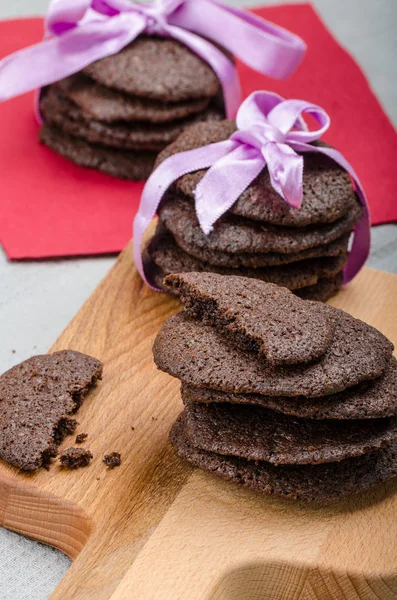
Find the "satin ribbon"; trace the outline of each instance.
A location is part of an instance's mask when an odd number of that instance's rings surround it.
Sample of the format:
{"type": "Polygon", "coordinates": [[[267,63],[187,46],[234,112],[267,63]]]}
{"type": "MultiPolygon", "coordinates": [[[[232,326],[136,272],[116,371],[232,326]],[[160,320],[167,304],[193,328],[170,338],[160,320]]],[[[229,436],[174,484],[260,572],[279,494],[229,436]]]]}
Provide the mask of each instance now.
{"type": "Polygon", "coordinates": [[[299,64],[306,49],[304,42],[297,36],[284,29],[251,14],[226,5],[217,0],[156,0],[150,3],[132,3],[126,0],[52,0],[45,23],[45,37],[42,42],[17,52],[0,61],[0,102],[47,85],[77,72],[97,60],[117,53],[141,34],[157,35],[173,38],[183,43],[210,65],[220,80],[224,95],[227,118],[234,118],[241,99],[239,79],[233,63],[211,41],[223,46],[254,70],[281,80],[291,74],[299,64]]]}
{"type": "Polygon", "coordinates": [[[219,218],[228,211],[242,193],[254,180],[264,168],[268,168],[272,187],[294,209],[299,210],[303,196],[304,152],[325,154],[347,171],[352,178],[357,195],[364,208],[363,216],[355,229],[352,247],[344,271],[344,283],[350,282],[363,266],[369,254],[370,242],[370,212],[364,191],[353,168],[340,152],[332,148],[312,145],[313,141],[318,140],[330,126],[330,118],[324,109],[302,100],[286,100],[274,93],[259,91],[250,95],[239,108],[236,121],[237,130],[228,140],[174,155],[162,162],[149,178],[143,191],[139,208],[133,224],[133,251],[135,263],[141,276],[149,286],[155,289],[145,275],[141,252],[141,246],[144,232],[156,213],[162,197],[173,182],[185,174],[202,169],[208,170],[195,189],[195,206],[198,219],[203,232],[208,235],[219,218]],[[310,114],[318,124],[318,129],[309,130],[301,116],[305,113],[310,114]]]}

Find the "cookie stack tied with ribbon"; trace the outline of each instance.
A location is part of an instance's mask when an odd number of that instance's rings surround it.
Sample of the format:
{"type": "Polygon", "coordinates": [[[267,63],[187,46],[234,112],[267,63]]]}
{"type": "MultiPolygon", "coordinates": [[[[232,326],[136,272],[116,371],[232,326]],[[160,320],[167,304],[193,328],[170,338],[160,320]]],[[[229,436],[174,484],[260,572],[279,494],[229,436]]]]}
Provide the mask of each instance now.
{"type": "Polygon", "coordinates": [[[156,168],[145,187],[134,227],[134,257],[139,270],[148,283],[159,289],[165,276],[171,273],[203,271],[227,275],[240,275],[284,286],[305,298],[325,301],[356,274],[367,258],[369,247],[369,213],[364,193],[354,171],[341,154],[318,140],[331,124],[327,113],[321,108],[300,100],[287,100],[268,92],[255,92],[240,106],[236,122],[229,120],[192,126],[159,155],[156,168]],[[157,212],[160,217],[156,232],[146,248],[144,265],[141,257],[142,234],[150,219],[157,212]],[[309,132],[301,116],[306,112],[312,115],[319,125],[317,130],[309,132]],[[350,257],[348,250],[350,235],[355,228],[355,235],[350,257]]]}
{"type": "Polygon", "coordinates": [[[40,132],[40,139],[44,144],[80,165],[98,169],[121,178],[137,180],[147,179],[151,172],[158,153],[177,138],[187,126],[200,121],[222,120],[225,116],[220,96],[220,83],[210,66],[177,40],[152,37],[142,37],[117,54],[98,61],[81,72],[53,84],[42,92],[39,105],[44,124],[40,132]]]}
{"type": "Polygon", "coordinates": [[[129,179],[146,179],[151,171],[158,152],[174,141],[185,128],[195,122],[234,118],[241,99],[240,87],[233,54],[256,71],[282,80],[293,72],[298,65],[306,49],[304,42],[297,36],[252,14],[233,8],[216,0],[158,0],[143,3],[123,0],[52,0],[45,23],[45,39],[40,43],[0,60],[0,102],[34,89],[42,88],[38,106],[39,120],[45,121],[39,136],[43,143],[78,164],[129,179]]]}
{"type": "Polygon", "coordinates": [[[181,380],[184,410],[173,427],[171,441],[178,455],[192,464],[223,478],[268,494],[305,501],[329,501],[364,490],[397,475],[397,360],[392,356],[393,344],[376,329],[340,310],[319,302],[303,301],[284,288],[247,278],[206,273],[172,274],[164,282],[180,296],[186,310],[168,319],[156,338],[153,350],[155,362],[160,369],[181,380]]]}

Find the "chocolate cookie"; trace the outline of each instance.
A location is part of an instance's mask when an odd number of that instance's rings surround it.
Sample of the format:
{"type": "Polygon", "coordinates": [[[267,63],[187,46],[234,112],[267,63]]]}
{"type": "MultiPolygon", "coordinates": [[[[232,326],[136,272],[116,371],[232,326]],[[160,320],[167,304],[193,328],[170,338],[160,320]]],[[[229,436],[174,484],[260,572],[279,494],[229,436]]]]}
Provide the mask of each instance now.
{"type": "MultiPolygon", "coordinates": [[[[334,295],[341,289],[343,281],[343,273],[341,272],[334,277],[322,279],[319,279],[316,284],[306,287],[291,290],[293,294],[306,300],[325,302],[334,295]]],[[[166,288],[163,282],[168,273],[166,273],[159,267],[153,263],[149,264],[146,262],[145,271],[153,285],[163,291],[173,294],[172,290],[166,288]]]]}
{"type": "Polygon", "coordinates": [[[188,314],[215,328],[243,349],[265,358],[270,365],[276,365],[305,363],[321,357],[329,348],[333,338],[335,326],[323,304],[302,301],[285,288],[244,277],[225,277],[212,273],[192,273],[168,275],[164,282],[166,286],[175,289],[188,314]]]}
{"type": "Polygon", "coordinates": [[[238,394],[213,390],[206,388],[197,388],[185,385],[182,386],[182,397],[185,402],[216,403],[252,404],[290,415],[306,419],[332,419],[336,420],[353,419],[377,419],[397,416],[397,359],[393,357],[381,376],[371,381],[362,383],[339,393],[319,398],[295,397],[297,398],[268,396],[257,394],[238,394]]]}
{"type": "Polygon", "coordinates": [[[355,207],[339,220],[333,223],[307,227],[295,228],[279,227],[245,219],[228,214],[222,216],[215,224],[213,229],[209,235],[205,235],[201,228],[195,212],[194,204],[181,195],[173,195],[169,192],[160,206],[158,213],[162,224],[172,233],[178,246],[188,253],[197,255],[203,250],[235,254],[248,253],[262,253],[273,252],[285,254],[300,252],[321,245],[328,244],[343,235],[351,231],[360,219],[363,213],[363,207],[356,201],[355,207]]]}
{"type": "Polygon", "coordinates": [[[180,102],[186,100],[211,97],[215,96],[221,87],[216,75],[208,64],[186,46],[176,40],[170,38],[141,36],[116,54],[99,60],[83,69],[84,73],[105,86],[111,88],[137,96],[168,102],[180,102]]]}
{"type": "Polygon", "coordinates": [[[132,180],[144,180],[148,178],[152,170],[156,155],[156,152],[119,150],[89,143],[81,139],[65,134],[58,129],[47,125],[43,125],[40,131],[40,142],[78,165],[97,170],[120,178],[132,180]]]}
{"type": "Polygon", "coordinates": [[[230,345],[216,329],[193,319],[184,312],[178,314],[168,319],[154,341],[153,352],[155,363],[162,370],[178,378],[184,383],[192,386],[210,388],[222,391],[238,393],[256,393],[275,396],[306,396],[312,398],[337,393],[364,381],[374,379],[383,373],[392,355],[393,345],[387,338],[376,329],[340,310],[327,305],[323,305],[329,318],[334,321],[335,329],[332,344],[325,354],[317,361],[304,365],[292,365],[280,367],[272,367],[265,361],[230,345]]]}
{"type": "Polygon", "coordinates": [[[167,103],[129,95],[104,87],[81,73],[77,73],[59,81],[54,84],[66,97],[95,119],[110,123],[117,121],[144,121],[154,123],[162,123],[182,119],[188,116],[204,111],[208,106],[211,98],[200,98],[196,100],[186,100],[179,102],[167,103]]]}
{"type": "MultiPolygon", "coordinates": [[[[348,174],[331,159],[317,153],[304,153],[303,190],[303,201],[300,209],[296,210],[289,206],[271,186],[268,169],[266,167],[229,210],[237,215],[271,224],[292,227],[304,227],[312,224],[331,223],[339,220],[356,207],[357,200],[348,174]]],[[[191,127],[161,153],[157,159],[156,166],[168,157],[181,152],[228,139],[236,129],[234,121],[223,121],[215,127],[211,124],[191,127]]],[[[177,181],[176,188],[191,198],[199,182],[207,170],[200,170],[183,176],[177,181]]],[[[315,145],[322,145],[318,141],[315,145]]]]}
{"type": "Polygon", "coordinates": [[[310,259],[277,267],[266,267],[254,269],[234,269],[217,267],[201,261],[180,249],[172,238],[169,236],[160,240],[156,238],[149,243],[147,252],[156,265],[160,268],[162,277],[170,273],[209,272],[231,276],[237,275],[279,285],[294,290],[316,284],[320,278],[332,277],[341,271],[347,260],[347,255],[310,259]]]}
{"type": "MultiPolygon", "coordinates": [[[[210,265],[227,268],[256,268],[272,266],[279,266],[312,258],[316,258],[330,256],[338,256],[347,254],[350,235],[349,232],[329,244],[317,246],[294,254],[266,253],[258,253],[252,254],[248,253],[234,254],[222,252],[216,252],[202,248],[196,254],[193,249],[191,255],[210,265]]],[[[171,234],[159,222],[152,244],[153,248],[171,248],[175,247],[176,243],[171,234]]]]}
{"type": "Polygon", "coordinates": [[[191,446],[213,453],[240,457],[255,461],[265,461],[276,465],[291,464],[319,464],[329,462],[338,462],[349,457],[356,457],[397,442],[397,418],[360,421],[315,421],[295,418],[256,406],[187,403],[184,415],[185,433],[191,446]]]}
{"type": "Polygon", "coordinates": [[[92,118],[91,115],[66,98],[56,87],[52,86],[41,96],[40,109],[46,123],[59,129],[65,133],[85,140],[91,143],[122,149],[133,150],[160,150],[175,139],[190,123],[203,120],[220,120],[223,116],[221,111],[211,107],[200,113],[175,122],[155,124],[148,122],[107,123],[92,118]]]}
{"type": "Polygon", "coordinates": [[[75,429],[78,423],[69,416],[77,411],[86,395],[102,374],[102,365],[98,360],[71,350],[66,350],[52,354],[33,357],[14,367],[0,377],[0,458],[13,465],[24,470],[31,471],[49,463],[50,458],[57,455],[57,447],[65,436],[71,434],[75,429]]]}
{"type": "Polygon", "coordinates": [[[347,459],[339,463],[329,463],[320,465],[290,466],[275,466],[264,461],[256,462],[237,457],[223,456],[194,448],[190,443],[185,433],[183,416],[173,426],[171,434],[171,442],[177,454],[183,459],[194,465],[222,478],[269,495],[274,495],[293,500],[300,500],[308,502],[324,502],[336,500],[344,496],[362,491],[389,479],[397,474],[397,445],[392,445],[378,451],[366,454],[360,457],[347,459]]]}
{"type": "Polygon", "coordinates": [[[301,298],[305,300],[309,300],[325,302],[332,297],[341,289],[343,282],[343,273],[341,272],[332,277],[320,278],[316,284],[298,289],[294,290],[294,293],[301,298]]]}

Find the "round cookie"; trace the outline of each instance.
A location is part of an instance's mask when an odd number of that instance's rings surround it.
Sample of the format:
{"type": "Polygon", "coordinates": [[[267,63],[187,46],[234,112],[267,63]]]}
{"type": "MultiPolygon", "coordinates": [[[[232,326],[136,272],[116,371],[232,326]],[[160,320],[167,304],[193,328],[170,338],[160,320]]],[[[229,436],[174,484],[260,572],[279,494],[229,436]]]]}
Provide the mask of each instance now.
{"type": "Polygon", "coordinates": [[[364,381],[380,377],[392,356],[393,344],[378,330],[340,310],[324,304],[323,308],[335,325],[333,340],[328,350],[319,360],[303,365],[291,365],[280,367],[272,367],[264,360],[233,346],[214,328],[192,318],[186,312],[181,312],[167,320],[155,339],[153,353],[156,366],[190,386],[210,388],[221,391],[240,393],[255,393],[274,396],[304,396],[312,398],[330,395],[344,390],[364,381]]]}
{"type": "Polygon", "coordinates": [[[258,463],[241,458],[220,455],[197,449],[190,444],[184,428],[183,415],[174,425],[171,432],[171,442],[178,456],[193,465],[229,481],[248,487],[265,494],[278,496],[286,499],[310,502],[327,502],[337,500],[344,496],[362,491],[389,479],[397,474],[397,445],[392,445],[378,451],[366,454],[360,457],[347,459],[339,463],[329,463],[321,465],[289,466],[275,466],[263,461],[258,463]]]}
{"type": "MultiPolygon", "coordinates": [[[[202,248],[196,254],[193,249],[192,255],[204,262],[217,267],[232,268],[238,268],[242,267],[251,268],[256,268],[272,266],[279,266],[312,258],[316,258],[330,256],[338,256],[347,254],[350,234],[348,233],[328,244],[318,246],[293,254],[269,253],[258,253],[252,254],[248,253],[234,254],[222,252],[216,252],[202,248]]],[[[153,241],[153,245],[159,247],[171,247],[175,246],[175,242],[170,233],[159,222],[153,241]]]]}
{"type": "Polygon", "coordinates": [[[66,134],[81,138],[89,142],[119,149],[136,150],[160,150],[175,139],[190,122],[200,120],[218,120],[222,118],[222,113],[217,109],[211,107],[200,113],[186,118],[186,119],[173,122],[156,124],[140,122],[131,122],[111,124],[93,119],[91,116],[65,97],[61,92],[54,87],[50,87],[40,100],[40,109],[45,122],[60,129],[66,134]]]}
{"type": "Polygon", "coordinates": [[[141,36],[116,54],[101,59],[84,68],[83,72],[104,86],[134,95],[166,102],[176,102],[206,97],[212,97],[216,95],[220,88],[219,80],[210,66],[186,46],[176,40],[169,38],[141,36]]]}
{"type": "Polygon", "coordinates": [[[172,234],[178,246],[186,252],[198,255],[202,249],[215,252],[225,252],[233,254],[250,253],[262,253],[273,252],[287,254],[299,252],[321,245],[327,244],[339,238],[351,230],[359,221],[363,213],[363,207],[356,201],[355,207],[339,220],[333,223],[303,228],[279,227],[248,220],[228,214],[222,216],[215,224],[213,229],[209,235],[205,235],[200,226],[193,203],[182,196],[168,194],[160,206],[158,212],[161,222],[172,234]]]}
{"type": "MultiPolygon", "coordinates": [[[[289,206],[271,186],[268,169],[266,168],[243,193],[229,211],[247,218],[276,225],[292,227],[304,227],[312,224],[331,223],[339,220],[354,208],[357,202],[349,175],[331,159],[318,153],[304,153],[303,190],[303,201],[300,209],[296,210],[289,206]]],[[[181,152],[228,139],[236,129],[234,121],[223,121],[215,126],[211,124],[191,127],[161,153],[156,162],[156,166],[168,157],[181,152]]],[[[207,170],[200,170],[183,176],[176,183],[176,189],[192,198],[197,185],[207,170]]]]}
{"type": "Polygon", "coordinates": [[[53,127],[44,124],[40,130],[40,142],[78,165],[97,170],[120,178],[132,180],[146,180],[149,176],[152,170],[155,161],[156,153],[141,151],[137,152],[103,147],[99,145],[91,144],[81,139],[66,134],[53,127]]]}
{"type": "Polygon", "coordinates": [[[295,290],[316,284],[320,278],[336,276],[343,268],[347,259],[347,255],[309,259],[303,261],[291,263],[283,266],[266,267],[254,269],[232,269],[217,267],[201,261],[180,249],[169,235],[160,239],[156,237],[149,243],[148,254],[160,269],[163,276],[173,273],[200,272],[210,272],[225,275],[238,275],[263,281],[285,287],[291,290],[295,290]]]}
{"type": "Polygon", "coordinates": [[[362,383],[339,393],[328,396],[313,399],[302,397],[293,398],[268,396],[257,394],[239,394],[218,391],[205,388],[196,388],[184,385],[182,387],[182,399],[187,402],[249,404],[260,406],[289,415],[307,419],[332,419],[336,420],[353,419],[379,419],[397,416],[397,359],[393,356],[383,375],[371,381],[362,383]]]}
{"type": "Polygon", "coordinates": [[[128,95],[105,87],[95,82],[82,73],[77,73],[59,81],[54,84],[65,96],[93,118],[104,122],[127,121],[144,121],[154,123],[162,123],[182,119],[188,116],[204,111],[208,106],[211,98],[200,98],[196,100],[185,100],[180,102],[168,103],[128,95]]]}
{"type": "Polygon", "coordinates": [[[186,435],[192,446],[213,453],[230,456],[235,456],[255,461],[265,461],[275,465],[292,464],[298,465],[337,462],[350,457],[356,457],[381,448],[388,444],[397,442],[397,422],[396,418],[358,421],[317,421],[295,418],[256,406],[208,404],[189,403],[185,406],[184,419],[186,435]]]}

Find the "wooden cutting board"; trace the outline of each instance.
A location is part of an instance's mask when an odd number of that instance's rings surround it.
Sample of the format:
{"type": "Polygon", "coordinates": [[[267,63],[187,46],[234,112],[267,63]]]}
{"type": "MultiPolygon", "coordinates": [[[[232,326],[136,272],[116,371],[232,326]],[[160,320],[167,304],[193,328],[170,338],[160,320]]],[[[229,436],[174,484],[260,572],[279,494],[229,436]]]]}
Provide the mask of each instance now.
{"type": "MultiPolygon", "coordinates": [[[[310,507],[265,497],[185,466],[175,457],[168,442],[169,429],[182,407],[178,382],[155,368],[151,353],[152,341],[165,319],[179,308],[177,301],[146,289],[132,265],[130,247],[121,254],[117,263],[51,349],[72,348],[92,355],[104,361],[104,378],[78,413],[79,431],[90,434],[85,445],[95,457],[90,467],[73,472],[62,471],[55,463],[50,470],[27,475],[0,464],[0,525],[56,546],[75,560],[52,597],[61,600],[156,600],[388,600],[397,599],[397,481],[392,481],[372,491],[327,507],[310,507]],[[102,462],[103,454],[119,450],[123,461],[121,467],[109,471],[102,462]]],[[[367,268],[331,303],[379,328],[397,344],[397,277],[367,268]]],[[[63,448],[73,444],[73,437],[64,441],[63,448]]]]}

